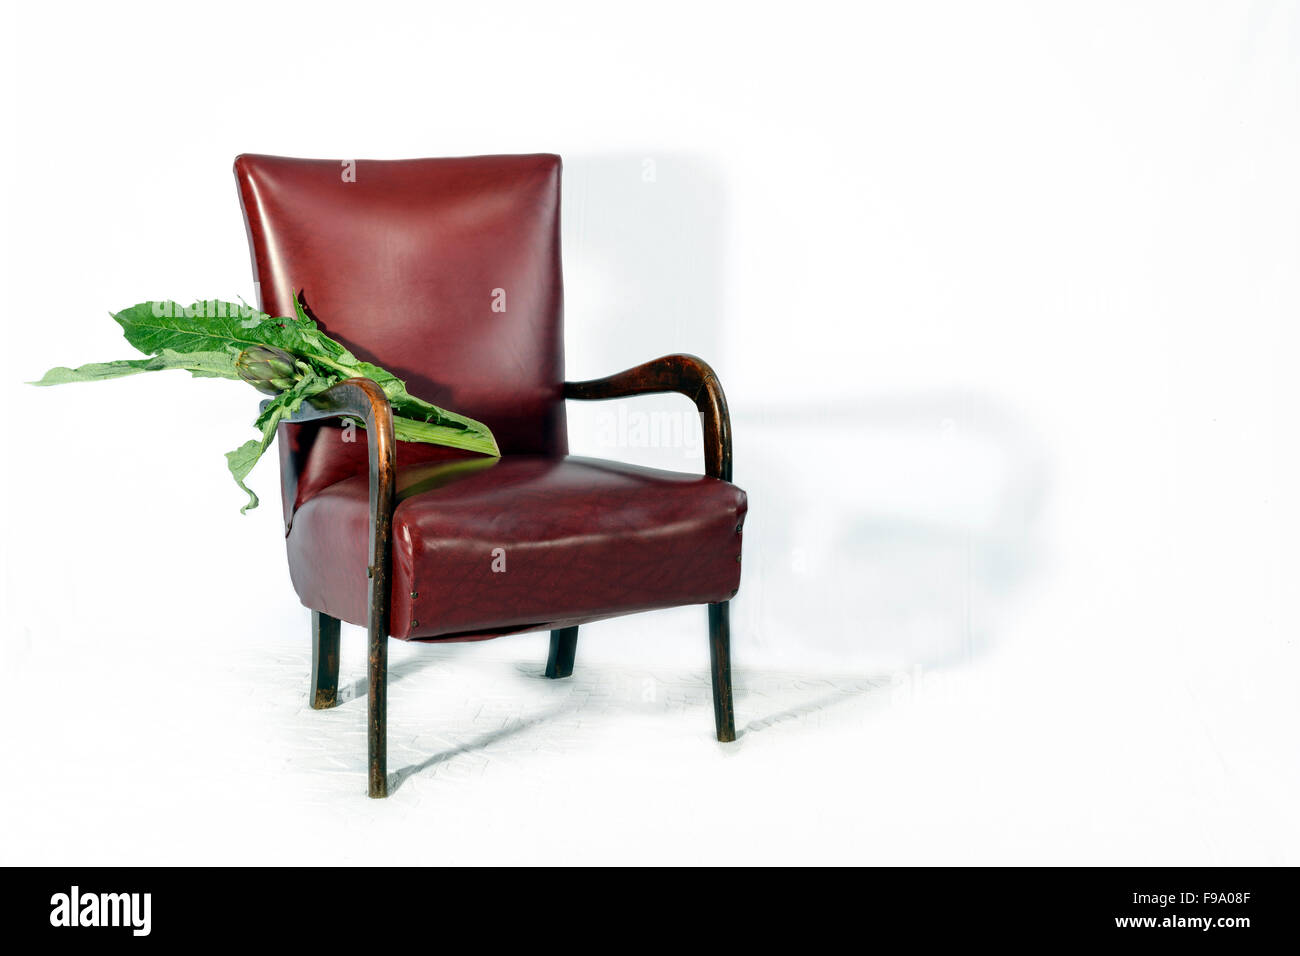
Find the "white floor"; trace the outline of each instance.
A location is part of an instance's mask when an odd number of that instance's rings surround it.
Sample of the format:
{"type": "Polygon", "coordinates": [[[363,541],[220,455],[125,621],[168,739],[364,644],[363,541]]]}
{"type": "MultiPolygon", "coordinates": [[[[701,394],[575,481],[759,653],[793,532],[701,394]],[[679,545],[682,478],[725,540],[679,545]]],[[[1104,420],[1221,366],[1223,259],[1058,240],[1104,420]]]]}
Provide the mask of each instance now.
{"type": "Polygon", "coordinates": [[[573,679],[543,679],[544,635],[444,647],[392,645],[389,760],[394,792],[386,802],[366,798],[362,633],[346,628],[341,707],[322,713],[306,707],[307,641],[216,653],[198,643],[98,642],[88,634],[28,658],[6,696],[2,862],[54,864],[192,863],[811,862],[904,863],[1295,863],[1294,758],[1251,743],[1251,719],[1235,689],[1220,702],[1150,684],[1132,699],[1158,698],[1164,714],[1158,739],[1124,732],[1125,695],[1090,696],[1088,675],[1035,681],[997,652],[949,671],[892,675],[799,673],[738,669],[738,743],[715,742],[706,670],[651,671],[583,661],[582,643],[573,679]]]}

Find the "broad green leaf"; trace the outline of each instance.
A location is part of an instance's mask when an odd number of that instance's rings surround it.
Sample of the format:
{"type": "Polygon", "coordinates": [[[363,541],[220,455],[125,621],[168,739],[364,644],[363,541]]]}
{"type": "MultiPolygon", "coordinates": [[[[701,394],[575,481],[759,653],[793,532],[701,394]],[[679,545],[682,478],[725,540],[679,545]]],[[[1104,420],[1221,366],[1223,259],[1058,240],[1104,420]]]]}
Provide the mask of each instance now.
{"type": "Polygon", "coordinates": [[[379,384],[393,407],[395,437],[400,440],[433,443],[499,457],[500,452],[491,431],[479,421],[446,410],[409,394],[403,381],[379,366],[358,360],[346,347],[325,335],[295,295],[293,317],[274,317],[245,305],[210,299],[183,306],[171,301],[147,301],[114,314],[128,341],[150,358],[51,369],[36,385],[50,385],[99,380],[171,368],[185,369],[197,377],[240,378],[234,364],[240,352],[254,346],[270,346],[295,355],[301,377],[294,387],[272,398],[255,422],[261,436],[226,454],[229,467],[238,485],[250,496],[241,513],[258,505],[257,497],[244,482],[273,440],[279,421],[297,411],[303,401],[347,377],[367,377],[379,384]]]}
{"type": "Polygon", "coordinates": [[[318,342],[321,351],[337,350],[330,353],[339,366],[347,369],[348,376],[367,377],[378,383],[392,405],[395,421],[395,437],[401,440],[440,444],[499,457],[500,453],[490,429],[478,421],[446,410],[409,394],[404,381],[381,367],[358,359],[319,330],[307,314],[299,298],[296,294],[294,300],[296,317],[305,330],[304,335],[318,342]],[[410,421],[404,425],[398,425],[398,418],[410,421]]]}
{"type": "Polygon", "coordinates": [[[249,501],[240,509],[241,515],[260,504],[256,494],[245,484],[245,480],[274,439],[277,427],[281,419],[297,411],[306,396],[320,390],[322,379],[303,363],[298,364],[305,377],[292,387],[269,400],[255,422],[255,426],[261,430],[261,437],[247,442],[231,452],[226,453],[229,468],[238,486],[249,496],[249,501]]]}
{"type": "MultiPolygon", "coordinates": [[[[490,436],[490,431],[479,422],[450,412],[410,395],[403,380],[379,366],[358,359],[350,352],[324,334],[307,314],[299,296],[294,296],[295,312],[304,337],[314,343],[318,352],[328,354],[341,372],[345,368],[351,376],[366,377],[380,384],[393,407],[394,415],[453,429],[476,429],[490,436]]],[[[488,454],[499,454],[494,450],[488,454]]]]}
{"type": "Polygon", "coordinates": [[[158,354],[166,350],[184,353],[220,351],[232,348],[239,351],[258,345],[269,345],[319,363],[327,368],[339,369],[338,354],[342,347],[331,348],[324,343],[327,339],[309,318],[273,317],[250,307],[218,300],[204,300],[185,307],[170,301],[151,301],[138,304],[113,315],[130,344],[146,354],[158,354]]]}
{"type": "Polygon", "coordinates": [[[475,422],[471,428],[462,427],[452,428],[441,425],[394,416],[394,437],[399,440],[437,444],[475,452],[494,457],[500,457],[500,452],[493,436],[487,428],[475,422]]]}
{"type": "Polygon", "coordinates": [[[372,379],[380,385],[393,407],[394,414],[420,421],[454,428],[484,427],[473,420],[447,411],[437,406],[410,395],[403,381],[385,370],[368,362],[357,362],[351,369],[352,374],[372,379]]]}
{"type": "Polygon", "coordinates": [[[39,381],[29,383],[41,386],[103,380],[159,370],[176,369],[188,370],[196,377],[220,377],[234,379],[238,378],[234,363],[235,354],[228,351],[213,351],[182,354],[165,348],[160,354],[150,358],[87,364],[76,368],[57,367],[49,370],[39,381]]]}
{"type": "Polygon", "coordinates": [[[258,507],[260,502],[259,498],[245,483],[245,479],[260,459],[274,437],[283,410],[277,409],[274,419],[264,430],[261,440],[250,440],[238,448],[226,453],[229,469],[237,484],[249,497],[248,502],[240,508],[240,513],[245,514],[248,510],[258,507]]]}
{"type": "Polygon", "coordinates": [[[321,331],[317,323],[309,317],[298,295],[294,295],[295,314],[304,335],[314,343],[321,353],[328,355],[340,366],[354,366],[357,362],[356,357],[340,343],[330,338],[321,331]]]}

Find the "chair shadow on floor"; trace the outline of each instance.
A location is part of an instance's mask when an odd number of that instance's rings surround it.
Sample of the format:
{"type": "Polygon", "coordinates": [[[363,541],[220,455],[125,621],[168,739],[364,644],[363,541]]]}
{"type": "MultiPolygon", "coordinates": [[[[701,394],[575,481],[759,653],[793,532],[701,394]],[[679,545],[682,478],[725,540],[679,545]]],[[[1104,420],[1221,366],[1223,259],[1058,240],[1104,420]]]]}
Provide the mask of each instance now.
{"type": "Polygon", "coordinates": [[[431,755],[423,761],[400,768],[388,776],[390,794],[394,793],[409,779],[429,769],[461,757],[483,751],[492,746],[517,735],[548,723],[565,712],[577,709],[574,704],[562,704],[546,712],[515,722],[498,730],[483,734],[431,755]]]}
{"type": "MultiPolygon", "coordinates": [[[[447,659],[446,655],[422,654],[389,665],[387,673],[389,685],[414,676],[424,670],[447,659]]],[[[336,704],[340,705],[355,699],[365,699],[368,694],[369,683],[367,677],[363,676],[349,684],[339,686],[336,704]]]]}
{"type": "MultiPolygon", "coordinates": [[[[654,679],[663,690],[652,703],[640,699],[627,689],[639,685],[646,672],[593,667],[555,683],[571,688],[565,699],[532,713],[521,712],[502,727],[453,742],[422,760],[404,766],[389,774],[390,794],[425,772],[467,756],[483,756],[503,742],[553,724],[570,715],[582,713],[592,699],[602,699],[613,715],[654,712],[666,722],[688,720],[708,726],[712,719],[710,679],[706,670],[654,675],[654,679]]],[[[738,726],[737,744],[718,744],[735,754],[746,737],[782,728],[792,729],[813,716],[857,702],[869,702],[874,694],[882,701],[892,682],[888,678],[856,676],[816,677],[785,673],[747,673],[737,670],[737,703],[741,714],[758,713],[738,726]]],[[[444,655],[428,654],[404,660],[394,668],[404,678],[412,677],[433,663],[444,660],[444,655]]],[[[524,680],[550,683],[538,662],[516,662],[515,673],[524,680]]],[[[351,685],[354,696],[365,696],[365,679],[351,685]]]]}
{"type": "MultiPolygon", "coordinates": [[[[738,739],[748,735],[766,732],[782,724],[800,720],[852,702],[864,700],[888,690],[891,682],[886,678],[846,678],[841,680],[846,686],[804,702],[796,704],[750,720],[738,729],[738,739]]],[[[738,689],[737,699],[743,709],[745,693],[743,686],[738,689]]]]}

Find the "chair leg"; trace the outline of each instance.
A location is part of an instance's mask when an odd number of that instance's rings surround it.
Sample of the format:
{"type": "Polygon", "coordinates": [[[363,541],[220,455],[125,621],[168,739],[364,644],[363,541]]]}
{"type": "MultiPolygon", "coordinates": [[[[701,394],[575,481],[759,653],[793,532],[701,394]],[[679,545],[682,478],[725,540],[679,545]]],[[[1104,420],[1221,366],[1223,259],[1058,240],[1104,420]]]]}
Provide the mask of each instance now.
{"type": "Polygon", "coordinates": [[[730,659],[729,601],[708,605],[710,633],[710,652],[713,698],[717,739],[722,742],[733,742],[736,737],[735,731],[730,659]]]}
{"type": "Polygon", "coordinates": [[[369,797],[380,798],[387,796],[386,728],[386,688],[388,639],[386,629],[380,630],[372,628],[369,635],[368,666],[368,743],[369,765],[369,797]]]}
{"type": "Polygon", "coordinates": [[[340,638],[340,621],[326,614],[312,610],[311,614],[312,628],[312,658],[309,697],[310,706],[315,709],[327,709],[336,706],[339,668],[340,638]]]}
{"type": "Polygon", "coordinates": [[[545,676],[552,679],[568,677],[572,675],[576,653],[576,646],[579,628],[574,626],[551,631],[550,649],[545,676]]]}

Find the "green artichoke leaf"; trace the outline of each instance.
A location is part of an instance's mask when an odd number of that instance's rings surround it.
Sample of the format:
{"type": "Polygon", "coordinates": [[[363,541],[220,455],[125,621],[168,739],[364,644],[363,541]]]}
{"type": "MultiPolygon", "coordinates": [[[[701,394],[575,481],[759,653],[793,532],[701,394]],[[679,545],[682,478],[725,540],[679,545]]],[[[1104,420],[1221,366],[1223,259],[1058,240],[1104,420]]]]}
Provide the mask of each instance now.
{"type": "Polygon", "coordinates": [[[359,360],[350,352],[321,332],[307,314],[299,296],[295,295],[294,302],[297,320],[304,329],[311,328],[304,334],[316,341],[318,350],[329,352],[334,367],[348,376],[369,378],[379,384],[389,400],[393,410],[395,437],[399,440],[439,444],[499,457],[500,451],[489,428],[477,420],[451,412],[411,395],[404,381],[385,369],[371,363],[359,360]]]}
{"type": "Polygon", "coordinates": [[[258,497],[244,482],[273,440],[279,423],[299,409],[302,402],[348,377],[365,377],[378,383],[393,409],[395,437],[399,440],[439,444],[499,458],[500,452],[491,430],[479,421],[446,410],[409,394],[404,381],[381,367],[358,359],[348,348],[328,336],[308,314],[299,297],[295,296],[293,317],[275,317],[244,304],[204,299],[185,307],[171,300],[148,300],[113,314],[129,343],[149,358],[50,369],[36,386],[100,380],[166,369],[185,369],[196,377],[218,377],[248,381],[268,392],[288,381],[289,376],[277,376],[268,360],[259,365],[255,359],[266,359],[265,349],[275,349],[292,357],[302,378],[270,400],[255,421],[261,436],[226,454],[232,477],[249,498],[240,513],[258,506],[258,497]],[[241,376],[237,361],[247,352],[245,376],[241,376]]]}
{"type": "Polygon", "coordinates": [[[228,351],[209,351],[182,353],[164,348],[160,353],[149,358],[85,364],[76,368],[58,367],[50,369],[41,379],[30,384],[44,386],[111,379],[152,371],[175,369],[189,370],[194,377],[215,377],[235,379],[239,378],[235,365],[235,355],[228,351]]]}
{"type": "Polygon", "coordinates": [[[350,367],[356,365],[358,361],[350,351],[320,330],[318,325],[306,312],[299,295],[295,294],[294,299],[295,314],[304,336],[313,342],[322,354],[326,354],[337,367],[350,367]]]}
{"type": "Polygon", "coordinates": [[[339,346],[330,347],[314,321],[306,317],[274,317],[245,305],[217,300],[203,300],[186,307],[172,301],[150,301],[138,304],[113,314],[131,345],[147,355],[157,355],[166,350],[182,353],[237,351],[260,345],[273,347],[316,362],[327,368],[337,368],[339,353],[349,354],[339,346]]]}
{"type": "Polygon", "coordinates": [[[461,419],[470,425],[453,427],[396,416],[393,420],[395,438],[400,441],[431,443],[475,452],[494,457],[500,457],[500,451],[490,430],[471,419],[461,419]]]}
{"type": "Polygon", "coordinates": [[[241,515],[260,504],[258,497],[246,484],[245,480],[275,438],[277,427],[282,419],[297,412],[305,398],[317,393],[337,381],[336,377],[318,375],[305,363],[297,363],[305,374],[295,385],[269,400],[255,422],[255,426],[261,431],[260,439],[252,439],[226,454],[229,469],[237,485],[249,496],[249,500],[240,510],[241,515]]]}

